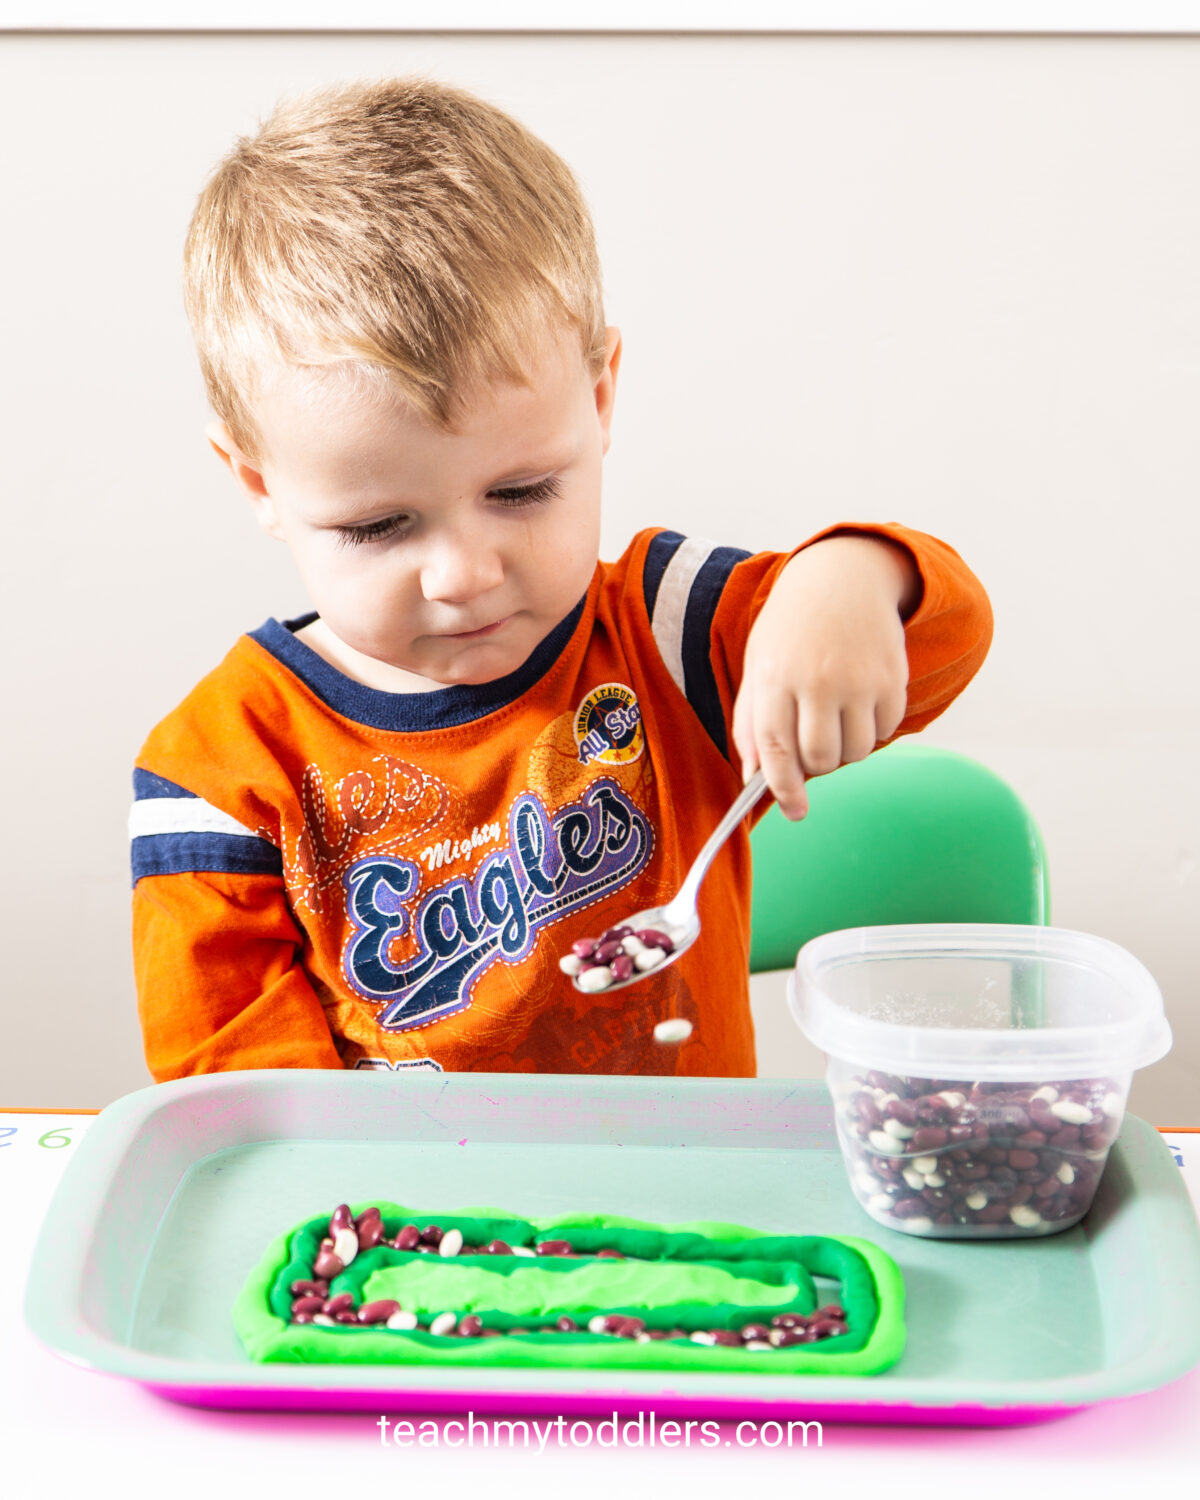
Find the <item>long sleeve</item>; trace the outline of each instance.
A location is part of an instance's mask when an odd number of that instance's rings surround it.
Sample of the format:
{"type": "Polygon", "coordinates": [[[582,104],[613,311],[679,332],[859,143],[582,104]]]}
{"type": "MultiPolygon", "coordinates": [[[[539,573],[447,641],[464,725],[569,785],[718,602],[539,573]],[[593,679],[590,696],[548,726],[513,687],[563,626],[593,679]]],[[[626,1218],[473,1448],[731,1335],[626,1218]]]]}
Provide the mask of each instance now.
{"type": "Polygon", "coordinates": [[[133,911],[135,970],[147,1063],[156,1081],[209,1072],[267,1067],[342,1068],[321,1002],[300,961],[302,936],[289,909],[280,876],[218,872],[186,872],[144,876],[135,887],[133,911]]]}

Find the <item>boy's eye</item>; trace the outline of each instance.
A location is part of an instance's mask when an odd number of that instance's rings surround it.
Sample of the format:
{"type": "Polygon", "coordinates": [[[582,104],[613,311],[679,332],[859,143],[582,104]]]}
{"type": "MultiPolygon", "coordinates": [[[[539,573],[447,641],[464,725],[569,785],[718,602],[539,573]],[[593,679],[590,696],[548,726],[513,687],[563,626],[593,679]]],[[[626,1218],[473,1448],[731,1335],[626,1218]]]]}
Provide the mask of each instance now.
{"type": "Polygon", "coordinates": [[[340,544],[355,545],[385,539],[405,529],[410,519],[405,515],[401,514],[358,526],[341,526],[334,528],[340,544]]]}
{"type": "Polygon", "coordinates": [[[530,485],[498,488],[492,490],[491,494],[506,506],[514,508],[547,502],[561,494],[561,487],[558,477],[551,475],[530,485]]]}

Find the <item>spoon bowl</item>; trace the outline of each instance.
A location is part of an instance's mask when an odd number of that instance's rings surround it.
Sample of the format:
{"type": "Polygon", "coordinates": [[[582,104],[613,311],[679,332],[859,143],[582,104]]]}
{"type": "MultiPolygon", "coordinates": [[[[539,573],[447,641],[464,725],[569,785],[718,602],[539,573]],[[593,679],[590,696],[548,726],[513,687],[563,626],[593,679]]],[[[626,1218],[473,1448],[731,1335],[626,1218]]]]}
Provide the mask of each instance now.
{"type": "Polygon", "coordinates": [[[695,943],[702,929],[696,905],[700,886],[717,852],[767,789],[761,769],[747,783],[695,859],[677,894],[668,904],[641,910],[604,934],[608,944],[619,941],[625,954],[633,961],[632,972],[625,978],[616,977],[608,963],[595,964],[577,954],[580,964],[591,964],[570,975],[576,990],[585,993],[607,993],[630,986],[672,964],[695,943]],[[671,943],[670,947],[642,940],[648,932],[671,943]],[[648,963],[642,956],[653,949],[663,956],[648,963]],[[589,973],[598,976],[589,981],[589,973]]]}

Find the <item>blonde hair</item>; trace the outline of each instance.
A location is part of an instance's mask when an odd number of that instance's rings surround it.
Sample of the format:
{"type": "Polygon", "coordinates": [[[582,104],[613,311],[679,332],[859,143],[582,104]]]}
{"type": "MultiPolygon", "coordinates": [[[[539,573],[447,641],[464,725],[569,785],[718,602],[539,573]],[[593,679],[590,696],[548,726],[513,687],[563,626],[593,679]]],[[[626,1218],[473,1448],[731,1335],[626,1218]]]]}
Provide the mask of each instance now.
{"type": "Polygon", "coordinates": [[[243,452],[255,456],[257,444],[252,412],[255,383],[272,364],[382,379],[443,428],[451,427],[456,401],[476,380],[521,380],[546,330],[566,326],[578,334],[591,372],[604,368],[604,325],[599,266],[591,220],[573,174],[553,151],[510,116],[464,92],[417,77],[338,86],[280,104],[255,136],[240,139],[204,186],[188,232],[184,262],[185,300],[210,400],[243,452]]]}

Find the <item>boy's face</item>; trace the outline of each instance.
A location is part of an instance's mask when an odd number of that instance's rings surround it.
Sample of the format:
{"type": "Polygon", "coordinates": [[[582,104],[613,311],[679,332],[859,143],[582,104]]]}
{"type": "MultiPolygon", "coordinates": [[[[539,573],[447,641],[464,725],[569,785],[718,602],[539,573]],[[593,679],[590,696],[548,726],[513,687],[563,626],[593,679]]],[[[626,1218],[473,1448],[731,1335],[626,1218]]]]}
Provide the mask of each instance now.
{"type": "Polygon", "coordinates": [[[443,431],[401,399],[364,392],[351,381],[306,381],[282,369],[254,405],[263,458],[255,462],[239,452],[222,423],[209,428],[209,437],[252,501],[263,529],[287,543],[325,628],[353,652],[385,665],[387,685],[401,691],[490,681],[517,669],[586,592],[598,557],[602,459],[608,447],[620,343],[616,329],[609,329],[605,370],[594,380],[575,337],[548,342],[529,372],[529,386],[495,383],[464,399],[452,433],[443,431]]]}

